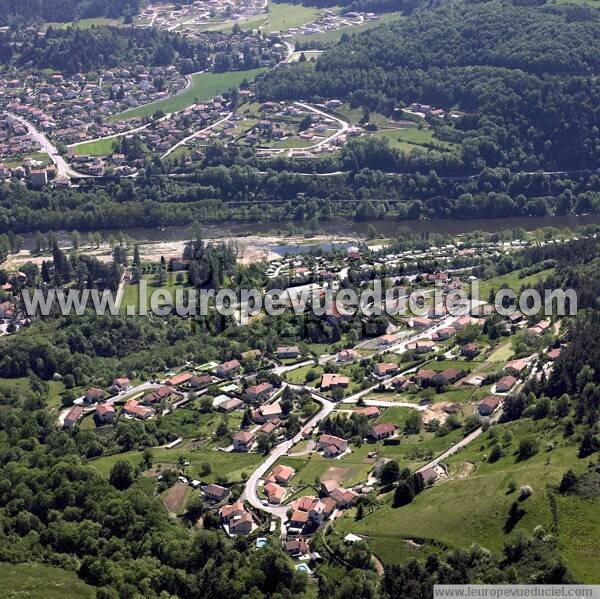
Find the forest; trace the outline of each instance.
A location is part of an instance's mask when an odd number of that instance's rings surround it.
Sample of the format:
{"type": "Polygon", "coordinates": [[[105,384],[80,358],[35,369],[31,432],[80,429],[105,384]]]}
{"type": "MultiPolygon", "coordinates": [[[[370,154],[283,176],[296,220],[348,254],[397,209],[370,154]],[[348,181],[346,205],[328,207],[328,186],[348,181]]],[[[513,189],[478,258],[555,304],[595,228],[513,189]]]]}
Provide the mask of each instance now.
{"type": "Polygon", "coordinates": [[[126,17],[130,18],[139,12],[140,0],[54,0],[50,2],[46,0],[6,0],[3,4],[3,8],[0,12],[0,24],[25,23],[44,21],[53,22],[69,22],[85,18],[104,17],[113,18],[126,17]]]}
{"type": "MultiPolygon", "coordinates": [[[[39,35],[23,30],[11,30],[0,34],[0,60],[16,68],[54,69],[70,74],[124,66],[130,67],[138,65],[153,67],[176,65],[183,75],[209,68],[211,64],[209,58],[218,34],[209,32],[200,39],[191,40],[176,34],[152,28],[126,28],[102,26],[85,29],[72,28],[60,29],[49,27],[45,34],[39,35]]],[[[238,44],[230,43],[228,52],[224,47],[223,54],[231,54],[231,69],[257,67],[260,57],[247,46],[242,46],[241,59],[238,44]]]]}
{"type": "Polygon", "coordinates": [[[453,124],[463,137],[461,161],[471,167],[504,166],[514,170],[547,170],[595,168],[600,157],[598,138],[600,118],[598,70],[600,51],[600,14],[590,7],[523,7],[497,1],[479,4],[454,4],[431,11],[420,11],[405,19],[345,38],[313,63],[308,61],[272,71],[259,84],[259,96],[266,99],[306,99],[316,101],[326,98],[346,99],[353,105],[393,115],[396,110],[415,101],[466,113],[453,124]]]}

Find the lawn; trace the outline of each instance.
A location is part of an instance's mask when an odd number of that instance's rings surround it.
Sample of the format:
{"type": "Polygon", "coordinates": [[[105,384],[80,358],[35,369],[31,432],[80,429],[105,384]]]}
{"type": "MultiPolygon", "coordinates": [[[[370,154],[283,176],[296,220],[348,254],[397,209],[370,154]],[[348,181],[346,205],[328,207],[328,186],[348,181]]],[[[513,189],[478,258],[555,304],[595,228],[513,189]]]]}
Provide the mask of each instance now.
{"type": "MultiPolygon", "coordinates": [[[[372,548],[385,563],[398,562],[404,556],[394,551],[392,539],[411,538],[432,539],[451,546],[468,547],[473,543],[478,543],[495,552],[500,552],[505,541],[514,530],[524,529],[530,532],[540,523],[550,529],[552,522],[546,486],[558,483],[563,473],[569,468],[579,471],[585,468],[585,463],[577,459],[575,447],[566,446],[562,438],[552,430],[552,423],[544,422],[520,421],[497,427],[502,431],[509,429],[513,436],[509,446],[505,449],[505,456],[492,464],[483,461],[492,442],[487,432],[465,449],[448,460],[451,473],[460,471],[466,464],[473,464],[473,470],[469,476],[440,483],[418,495],[412,503],[400,508],[392,508],[390,495],[381,507],[358,522],[354,522],[350,515],[343,518],[338,526],[344,531],[367,535],[372,548]],[[526,513],[511,531],[505,528],[509,509],[519,492],[508,493],[508,484],[512,479],[518,486],[531,485],[534,494],[521,504],[526,513]],[[540,442],[540,451],[530,459],[519,462],[514,454],[520,439],[526,435],[535,435],[540,442]],[[559,446],[551,452],[546,451],[546,444],[551,440],[559,446]]],[[[565,534],[571,534],[568,515],[565,519],[565,534]]],[[[593,567],[591,558],[582,569],[593,567]]]]}
{"type": "Polygon", "coordinates": [[[184,438],[190,438],[207,437],[212,436],[220,422],[224,419],[226,420],[230,429],[239,429],[243,415],[240,411],[225,415],[213,412],[207,413],[202,413],[197,410],[186,408],[180,408],[162,417],[160,426],[161,430],[170,431],[184,438]]]}
{"type": "Polygon", "coordinates": [[[298,27],[304,24],[315,21],[320,15],[322,11],[316,8],[305,6],[301,4],[276,3],[271,2],[269,5],[269,16],[267,25],[263,28],[264,32],[279,31],[285,31],[292,27],[298,27]]]}
{"type": "Polygon", "coordinates": [[[199,101],[205,100],[239,86],[244,79],[251,81],[255,79],[257,75],[265,71],[264,67],[242,71],[234,71],[222,73],[198,73],[191,75],[191,84],[180,93],[161,100],[130,109],[117,115],[112,116],[109,120],[111,122],[136,118],[151,117],[155,112],[160,110],[166,113],[174,113],[183,110],[199,101]]]}
{"type": "Polygon", "coordinates": [[[95,26],[119,26],[123,24],[123,19],[114,19],[102,17],[92,18],[82,19],[78,21],[70,22],[53,22],[45,24],[46,29],[51,27],[54,29],[67,29],[68,27],[72,27],[80,29],[88,29],[95,26]]]}
{"type": "Polygon", "coordinates": [[[321,366],[314,366],[313,363],[305,366],[286,372],[284,375],[285,380],[293,384],[302,384],[306,383],[314,387],[320,383],[321,376],[325,369],[321,366]],[[317,376],[312,381],[307,383],[306,377],[308,372],[312,370],[315,372],[317,376]]]}
{"type": "Polygon", "coordinates": [[[530,287],[546,279],[552,273],[554,269],[550,268],[522,278],[518,277],[522,270],[513,271],[503,275],[486,280],[479,281],[479,297],[483,301],[487,301],[492,290],[497,292],[503,285],[507,286],[517,292],[523,287],[530,287]]]}
{"type": "Polygon", "coordinates": [[[80,580],[74,572],[36,563],[31,562],[15,564],[0,563],[0,578],[2,585],[0,596],[5,599],[29,598],[60,599],[67,597],[75,599],[92,598],[96,596],[95,589],[80,580]]]}
{"type": "Polygon", "coordinates": [[[600,537],[600,497],[590,498],[584,498],[570,495],[566,496],[557,494],[556,499],[558,510],[558,535],[560,551],[562,555],[578,580],[589,583],[598,583],[598,541],[600,537]]]}
{"type": "MultiPolygon", "coordinates": [[[[240,481],[242,473],[250,474],[265,457],[257,454],[235,453],[229,453],[209,450],[181,449],[176,447],[170,450],[158,448],[152,449],[154,465],[162,464],[166,467],[172,467],[176,466],[179,456],[183,456],[191,463],[186,469],[186,474],[194,478],[200,479],[204,482],[214,482],[218,476],[226,476],[229,482],[240,481]],[[207,475],[200,475],[200,466],[205,463],[210,464],[212,471],[207,475]]],[[[100,457],[89,462],[100,474],[107,477],[113,465],[120,460],[126,460],[135,466],[141,461],[142,453],[138,451],[130,451],[124,453],[100,457]]]]}
{"type": "Polygon", "coordinates": [[[74,146],[73,148],[75,155],[105,156],[113,153],[119,144],[119,140],[114,138],[104,139],[96,140],[74,146]]]}
{"type": "MultiPolygon", "coordinates": [[[[48,381],[48,399],[47,404],[50,409],[59,409],[61,406],[61,396],[65,389],[64,384],[60,381],[48,381]]],[[[22,377],[13,379],[3,378],[0,379],[0,388],[14,388],[20,390],[24,390],[29,389],[30,378],[26,377],[22,377]]]]}
{"type": "MultiPolygon", "coordinates": [[[[141,278],[147,282],[146,307],[150,307],[150,298],[155,291],[161,289],[170,293],[174,303],[176,299],[177,290],[182,291],[190,287],[184,272],[184,283],[177,283],[177,272],[168,272],[164,285],[160,286],[158,283],[156,274],[145,275],[141,278]]],[[[125,285],[120,308],[121,313],[126,313],[127,306],[134,306],[137,312],[140,306],[141,296],[140,286],[135,283],[129,283],[125,285]]]]}
{"type": "Polygon", "coordinates": [[[433,130],[427,128],[407,127],[409,128],[389,129],[376,131],[373,135],[377,137],[384,138],[389,140],[390,147],[400,149],[409,152],[417,148],[429,149],[433,145],[437,149],[450,150],[456,147],[455,145],[445,141],[440,140],[434,137],[433,130]]]}

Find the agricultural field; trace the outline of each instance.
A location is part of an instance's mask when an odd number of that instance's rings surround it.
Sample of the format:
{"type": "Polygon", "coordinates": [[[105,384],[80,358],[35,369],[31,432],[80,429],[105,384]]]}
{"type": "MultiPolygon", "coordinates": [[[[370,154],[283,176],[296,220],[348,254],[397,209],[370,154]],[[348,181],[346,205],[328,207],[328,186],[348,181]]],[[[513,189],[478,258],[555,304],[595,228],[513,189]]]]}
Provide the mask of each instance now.
{"type": "Polygon", "coordinates": [[[15,564],[0,562],[0,579],[2,583],[0,595],[3,599],[22,599],[42,597],[46,599],[63,599],[67,596],[74,599],[91,599],[96,597],[96,589],[88,585],[78,578],[74,572],[33,562],[15,564]]]}
{"type": "Polygon", "coordinates": [[[531,275],[526,276],[522,278],[518,275],[523,271],[519,270],[485,280],[479,280],[479,296],[482,301],[487,301],[490,293],[493,290],[497,292],[503,285],[507,286],[517,292],[523,287],[530,287],[544,280],[552,273],[554,269],[550,268],[531,275]]]}
{"type": "Polygon", "coordinates": [[[158,111],[169,113],[179,112],[199,101],[208,99],[238,86],[245,79],[252,81],[266,69],[258,68],[242,71],[234,71],[222,73],[197,73],[190,76],[190,83],[182,92],[173,96],[134,108],[113,116],[108,120],[112,122],[137,118],[149,117],[158,111]]]}
{"type": "Polygon", "coordinates": [[[373,133],[374,136],[388,140],[391,147],[408,152],[414,151],[416,149],[426,149],[451,150],[458,147],[454,144],[435,138],[433,130],[428,128],[406,127],[408,128],[388,129],[381,129],[373,133]]]}
{"type": "MultiPolygon", "coordinates": [[[[143,276],[142,280],[146,281],[147,287],[146,308],[150,306],[150,297],[154,291],[161,289],[170,292],[175,302],[177,293],[189,288],[190,286],[184,272],[184,283],[177,283],[177,272],[168,272],[166,280],[164,284],[160,285],[155,274],[148,274],[143,276]]],[[[129,283],[125,285],[120,309],[121,313],[126,313],[127,306],[134,306],[137,312],[140,307],[140,301],[142,301],[140,284],[135,283],[129,283]]]]}
{"type": "Polygon", "coordinates": [[[267,33],[273,31],[285,31],[290,28],[297,27],[316,20],[321,15],[323,11],[319,9],[305,6],[301,4],[291,4],[287,3],[271,2],[269,5],[269,11],[267,24],[263,27],[263,31],[267,33]]]}
{"type": "MultiPolygon", "coordinates": [[[[416,538],[436,541],[452,547],[467,547],[476,542],[494,552],[500,552],[506,539],[520,529],[531,532],[539,523],[551,531],[553,526],[547,484],[556,485],[565,471],[570,468],[577,472],[584,470],[587,464],[576,457],[576,448],[568,444],[550,421],[533,422],[525,420],[493,427],[501,441],[508,430],[503,450],[504,456],[494,463],[488,463],[485,458],[494,442],[488,431],[464,450],[448,459],[450,480],[441,482],[417,496],[411,504],[397,508],[392,507],[392,496],[386,497],[383,505],[360,521],[354,522],[350,513],[337,524],[340,529],[366,535],[371,547],[386,564],[398,561],[404,557],[393,550],[392,538],[416,538]],[[509,508],[519,494],[519,486],[530,485],[534,493],[521,504],[526,513],[516,525],[508,521],[509,508]],[[521,439],[534,436],[540,443],[539,452],[527,460],[519,461],[515,453],[521,439]],[[517,490],[512,492],[508,489],[512,480],[517,490]]],[[[564,530],[560,534],[571,535],[576,531],[569,529],[577,519],[568,516],[568,508],[575,510],[578,506],[565,506],[564,530]]],[[[580,567],[581,573],[590,572],[593,557],[589,555],[580,567]]]]}
{"type": "MultiPolygon", "coordinates": [[[[152,450],[154,469],[159,464],[164,468],[177,467],[177,461],[181,455],[191,464],[185,470],[187,475],[207,483],[213,482],[219,477],[226,477],[229,482],[241,481],[243,473],[250,474],[262,460],[263,456],[258,454],[236,453],[229,453],[213,450],[185,449],[176,447],[172,449],[157,448],[152,450]],[[200,474],[202,464],[209,464],[212,470],[209,474],[200,474]]],[[[143,452],[135,451],[130,451],[124,453],[100,457],[89,462],[101,475],[107,477],[112,467],[117,461],[126,460],[135,466],[141,462],[143,452]]]]}

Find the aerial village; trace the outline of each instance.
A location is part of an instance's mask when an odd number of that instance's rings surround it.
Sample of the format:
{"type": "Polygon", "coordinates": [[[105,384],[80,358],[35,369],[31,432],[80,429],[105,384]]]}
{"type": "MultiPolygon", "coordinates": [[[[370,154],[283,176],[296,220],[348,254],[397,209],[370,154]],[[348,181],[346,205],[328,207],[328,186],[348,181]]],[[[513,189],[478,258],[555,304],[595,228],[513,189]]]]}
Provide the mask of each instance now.
{"type": "MultiPolygon", "coordinates": [[[[193,493],[203,498],[205,511],[213,514],[229,536],[251,535],[259,547],[271,534],[279,535],[283,549],[297,560],[297,567],[309,573],[322,557],[311,548],[317,530],[386,488],[391,462],[400,457],[412,465],[422,487],[440,484],[456,475],[447,468],[444,458],[461,449],[462,442],[499,418],[505,398],[531,378],[547,376],[565,344],[558,321],[531,320],[518,310],[506,317],[497,313],[494,305],[483,301],[456,315],[432,305],[432,290],[441,289],[445,298],[457,290],[468,290],[478,279],[470,274],[471,268],[419,271],[419,263],[435,258],[439,264],[475,255],[497,256],[522,250],[528,242],[492,242],[474,247],[457,244],[421,251],[390,252],[358,245],[327,256],[291,255],[270,263],[266,276],[289,280],[289,294],[308,288],[337,289],[351,268],[363,274],[366,283],[381,265],[413,268],[415,275],[389,276],[392,286],[404,286],[421,294],[423,314],[360,318],[360,329],[349,328],[351,319],[338,309],[323,317],[327,325],[341,332],[339,341],[324,348],[307,340],[274,347],[250,348],[222,360],[202,363],[191,361],[152,380],[138,381],[120,372],[105,385],[93,386],[60,413],[59,422],[66,430],[78,427],[99,431],[128,420],[168,422],[171,435],[164,451],[171,452],[178,474],[173,493],[186,497],[193,493]],[[236,477],[213,477],[209,466],[193,462],[195,448],[248,457],[253,465],[236,477]],[[523,346],[515,355],[515,339],[523,346]]],[[[185,276],[190,261],[175,256],[168,261],[170,271],[185,276]]],[[[361,538],[350,533],[344,541],[351,544],[361,538]]]]}

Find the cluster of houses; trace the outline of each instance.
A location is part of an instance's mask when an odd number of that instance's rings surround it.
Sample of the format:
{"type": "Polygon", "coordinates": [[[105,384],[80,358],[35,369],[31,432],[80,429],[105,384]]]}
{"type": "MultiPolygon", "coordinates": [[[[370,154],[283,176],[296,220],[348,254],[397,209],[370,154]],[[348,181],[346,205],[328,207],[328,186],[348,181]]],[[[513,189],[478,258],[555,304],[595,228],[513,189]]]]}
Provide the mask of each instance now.
{"type": "Polygon", "coordinates": [[[184,36],[195,35],[205,27],[220,22],[237,21],[265,13],[266,5],[264,0],[196,0],[192,2],[176,6],[170,3],[152,3],[143,8],[133,23],[139,27],[154,27],[170,31],[176,31],[184,36]]]}
{"type": "Polygon", "coordinates": [[[325,10],[321,16],[316,21],[304,24],[297,27],[291,27],[280,36],[284,39],[289,39],[300,35],[305,36],[312,36],[334,31],[345,28],[358,26],[368,22],[373,22],[378,20],[379,16],[372,12],[361,12],[357,11],[339,12],[332,10],[325,10]]]}
{"type": "Polygon", "coordinates": [[[163,67],[148,67],[140,64],[127,68],[102,71],[101,75],[81,73],[67,76],[59,73],[20,74],[18,79],[11,74],[0,77],[0,106],[7,111],[18,115],[35,125],[40,130],[50,135],[52,139],[67,144],[77,143],[126,131],[131,125],[124,122],[107,123],[108,117],[134,107],[165,98],[176,93],[186,85],[186,81],[175,66],[163,67]]]}

